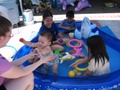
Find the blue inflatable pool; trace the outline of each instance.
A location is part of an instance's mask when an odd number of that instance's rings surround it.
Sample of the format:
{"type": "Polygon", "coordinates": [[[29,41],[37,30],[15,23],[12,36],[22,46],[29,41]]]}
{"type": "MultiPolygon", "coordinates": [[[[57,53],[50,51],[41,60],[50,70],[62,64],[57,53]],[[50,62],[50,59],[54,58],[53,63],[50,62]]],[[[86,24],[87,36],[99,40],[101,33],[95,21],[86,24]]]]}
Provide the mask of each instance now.
{"type": "MultiPolygon", "coordinates": [[[[112,72],[110,74],[99,76],[91,76],[86,78],[82,77],[74,77],[72,78],[68,77],[68,71],[72,69],[68,67],[74,60],[69,61],[65,61],[64,63],[59,65],[59,68],[60,74],[57,78],[52,75],[53,74],[45,75],[42,74],[37,70],[34,71],[35,80],[35,85],[34,90],[120,90],[120,57],[120,40],[116,38],[112,31],[107,28],[105,30],[96,28],[92,30],[94,32],[98,30],[99,31],[99,35],[103,37],[105,41],[107,49],[108,54],[110,58],[110,68],[112,72]],[[69,68],[67,70],[63,69],[65,68],[69,68]],[[53,81],[56,80],[56,82],[53,81]]],[[[23,47],[19,49],[19,50],[14,57],[14,60],[23,56],[29,53],[31,49],[32,48],[24,45],[23,47]]],[[[37,42],[38,35],[32,39],[32,42],[37,42]]],[[[81,23],[82,22],[77,22],[78,26],[79,26],[78,29],[80,29],[81,23]]],[[[30,63],[26,62],[24,64],[25,66],[29,64],[30,63]]],[[[85,51],[82,52],[86,53],[85,51]]],[[[58,23],[57,24],[58,26],[58,23]]]]}

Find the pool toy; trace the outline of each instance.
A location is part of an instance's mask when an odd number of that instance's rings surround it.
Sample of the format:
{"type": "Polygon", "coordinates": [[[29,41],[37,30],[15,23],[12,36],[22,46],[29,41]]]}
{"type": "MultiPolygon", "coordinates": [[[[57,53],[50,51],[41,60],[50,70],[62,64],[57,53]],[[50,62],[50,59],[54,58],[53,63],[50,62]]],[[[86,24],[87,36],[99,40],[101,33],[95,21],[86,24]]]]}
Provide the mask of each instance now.
{"type": "Polygon", "coordinates": [[[83,22],[82,20],[82,24],[80,30],[76,29],[75,30],[74,35],[75,33],[75,38],[79,39],[83,38],[82,37],[86,39],[91,36],[95,35],[99,35],[99,32],[97,31],[93,32],[92,30],[96,28],[96,24],[91,24],[90,20],[88,19],[90,18],[84,17],[83,22]]]}
{"type": "Polygon", "coordinates": [[[56,54],[60,57],[62,57],[62,54],[59,53],[63,50],[59,49],[56,49],[52,52],[54,52],[54,54],[56,54]]]}
{"type": "Polygon", "coordinates": [[[67,54],[60,58],[61,62],[62,63],[64,62],[62,61],[68,60],[72,60],[76,57],[74,55],[73,57],[70,53],[69,55],[69,52],[66,52],[64,53],[67,54]]]}
{"type": "Polygon", "coordinates": [[[82,34],[82,37],[87,38],[94,35],[98,35],[100,33],[98,31],[94,32],[91,32],[93,31],[91,30],[96,28],[96,24],[91,24],[90,20],[88,19],[90,18],[84,17],[83,22],[82,20],[81,30],[80,30],[82,34]]]}
{"type": "MultiPolygon", "coordinates": [[[[66,74],[66,76],[63,76],[59,74],[58,78],[57,76],[57,81],[55,82],[52,81],[54,77],[53,75],[47,75],[46,78],[46,82],[44,79],[45,75],[42,74],[36,70],[32,73],[34,73],[34,81],[35,85],[34,86],[34,90],[120,90],[120,63],[119,65],[120,59],[120,40],[112,35],[110,32],[112,32],[112,30],[105,29],[105,30],[100,29],[96,27],[94,30],[94,32],[99,31],[99,35],[103,37],[105,41],[106,47],[107,45],[107,50],[110,57],[111,66],[110,64],[111,73],[109,74],[98,76],[91,76],[86,78],[84,77],[76,77],[70,78],[72,77],[67,77],[70,70],[67,71],[67,72],[63,70],[70,69],[65,67],[68,63],[70,66],[70,62],[75,61],[73,60],[59,64],[60,68],[61,74],[65,74],[63,72],[67,73],[66,74]]],[[[25,45],[19,49],[13,58],[13,60],[17,60],[17,59],[26,55],[30,52],[32,48],[25,45]]],[[[38,34],[30,41],[33,42],[37,42],[38,40],[39,34],[38,34]]],[[[77,26],[78,24],[80,28],[83,22],[77,22],[77,26]]],[[[26,66],[30,63],[26,62],[22,65],[26,66]]],[[[56,23],[56,27],[57,26],[61,23],[56,23]]]]}
{"type": "Polygon", "coordinates": [[[71,55],[75,56],[79,56],[83,57],[84,56],[81,52],[82,48],[81,49],[82,43],[82,41],[77,39],[72,39],[68,41],[68,46],[72,47],[75,51],[75,53],[71,55]],[[73,42],[78,42],[80,44],[75,46],[70,43],[73,42]]]}
{"type": "Polygon", "coordinates": [[[60,1],[62,5],[62,9],[65,10],[66,10],[68,4],[69,5],[74,6],[74,2],[77,0],[60,0],[60,1]]]}
{"type": "Polygon", "coordinates": [[[63,39],[59,39],[59,42],[62,43],[63,43],[63,39]]]}
{"type": "Polygon", "coordinates": [[[83,8],[90,7],[91,7],[91,6],[88,1],[89,0],[80,0],[78,3],[76,8],[75,9],[76,13],[77,12],[83,9],[83,8]]]}
{"type": "MultiPolygon", "coordinates": [[[[78,71],[86,71],[87,69],[87,67],[83,68],[79,68],[78,66],[74,68],[78,71]]],[[[79,59],[75,61],[78,62],[79,60],[83,60],[82,59],[79,59]]]]}
{"type": "Polygon", "coordinates": [[[81,71],[79,71],[75,69],[74,70],[70,70],[68,73],[69,77],[76,77],[77,75],[77,77],[81,75],[82,74],[81,71]]]}
{"type": "Polygon", "coordinates": [[[75,73],[72,69],[71,72],[70,70],[68,74],[69,76],[70,77],[75,77],[75,73]]]}

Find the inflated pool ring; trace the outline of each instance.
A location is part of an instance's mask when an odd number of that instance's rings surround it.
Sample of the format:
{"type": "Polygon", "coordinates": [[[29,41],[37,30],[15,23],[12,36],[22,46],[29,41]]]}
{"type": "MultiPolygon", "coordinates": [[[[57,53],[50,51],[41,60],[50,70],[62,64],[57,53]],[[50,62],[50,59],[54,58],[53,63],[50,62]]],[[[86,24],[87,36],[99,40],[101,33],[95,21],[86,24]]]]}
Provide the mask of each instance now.
{"type": "Polygon", "coordinates": [[[71,55],[76,56],[78,56],[83,57],[84,55],[85,54],[81,53],[82,47],[81,49],[82,44],[82,40],[74,39],[72,39],[68,41],[68,46],[72,47],[75,51],[75,53],[71,55]],[[80,44],[77,45],[72,45],[71,42],[76,42],[80,44]]]}
{"type": "MultiPolygon", "coordinates": [[[[79,68],[78,66],[74,68],[79,71],[86,71],[87,69],[87,67],[83,68],[79,68]]],[[[81,60],[83,59],[79,59],[74,62],[77,62],[81,60]]]]}
{"type": "Polygon", "coordinates": [[[68,46],[72,47],[73,48],[81,47],[82,45],[82,41],[77,39],[72,39],[68,41],[68,46]],[[70,44],[72,43],[70,42],[75,42],[80,44],[74,46],[70,44]]]}

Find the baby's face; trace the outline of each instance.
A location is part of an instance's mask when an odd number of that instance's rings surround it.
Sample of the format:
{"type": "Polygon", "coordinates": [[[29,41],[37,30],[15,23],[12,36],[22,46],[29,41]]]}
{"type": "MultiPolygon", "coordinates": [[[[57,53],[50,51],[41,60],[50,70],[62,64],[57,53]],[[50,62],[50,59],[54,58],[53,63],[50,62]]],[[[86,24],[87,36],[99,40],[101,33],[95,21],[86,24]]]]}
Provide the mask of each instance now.
{"type": "Polygon", "coordinates": [[[44,48],[47,46],[48,46],[52,43],[46,38],[47,37],[39,36],[38,43],[39,43],[39,47],[44,48]]]}

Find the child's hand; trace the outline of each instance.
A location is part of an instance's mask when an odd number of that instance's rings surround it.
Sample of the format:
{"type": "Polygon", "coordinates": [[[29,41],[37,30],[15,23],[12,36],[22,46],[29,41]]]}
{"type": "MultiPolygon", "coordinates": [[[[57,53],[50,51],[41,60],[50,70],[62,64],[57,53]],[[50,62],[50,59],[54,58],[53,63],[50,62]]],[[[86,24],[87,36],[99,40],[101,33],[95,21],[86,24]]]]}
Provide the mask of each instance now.
{"type": "Polygon", "coordinates": [[[24,42],[26,40],[24,38],[20,38],[19,40],[20,42],[24,42]]]}
{"type": "Polygon", "coordinates": [[[62,38],[60,38],[56,40],[55,43],[59,44],[63,44],[64,42],[62,38]]]}
{"type": "Polygon", "coordinates": [[[69,27],[65,27],[66,30],[71,30],[71,28],[69,27]]]}
{"type": "Polygon", "coordinates": [[[79,63],[75,62],[73,63],[68,67],[73,67],[74,68],[78,66],[78,64],[79,63]]]}

